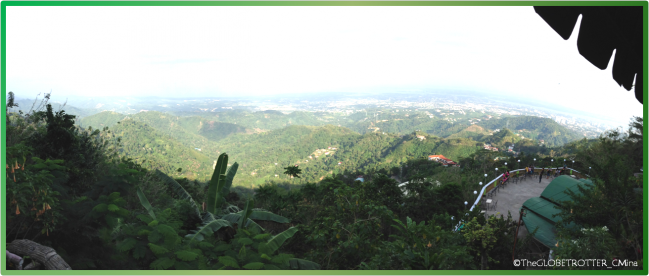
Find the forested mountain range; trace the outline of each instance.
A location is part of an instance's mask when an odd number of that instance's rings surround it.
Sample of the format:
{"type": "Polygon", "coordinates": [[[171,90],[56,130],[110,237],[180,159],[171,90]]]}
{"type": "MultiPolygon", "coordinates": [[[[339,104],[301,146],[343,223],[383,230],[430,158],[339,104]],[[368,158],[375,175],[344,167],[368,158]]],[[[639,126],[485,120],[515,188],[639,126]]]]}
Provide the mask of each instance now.
{"type": "Polygon", "coordinates": [[[515,117],[509,117],[498,119],[493,119],[481,122],[477,124],[488,129],[500,129],[507,128],[527,138],[538,140],[544,140],[545,143],[550,146],[558,146],[576,140],[583,138],[584,136],[557,123],[551,119],[529,116],[519,116],[515,117]]]}
{"type": "MultiPolygon", "coordinates": [[[[347,127],[330,124],[316,126],[294,125],[258,131],[236,124],[158,112],[144,112],[122,116],[110,112],[88,120],[89,126],[75,127],[75,117],[48,106],[29,114],[6,112],[6,187],[7,269],[33,268],[36,262],[52,267],[79,269],[172,269],[181,270],[258,269],[407,270],[420,269],[525,269],[503,260],[510,258],[527,258],[541,250],[531,237],[514,240],[517,223],[511,216],[485,216],[478,207],[467,213],[465,202],[472,202],[486,171],[514,169],[535,161],[538,166],[560,165],[565,158],[574,162],[570,167],[593,179],[593,188],[581,190],[557,212],[562,219],[556,250],[556,259],[587,259],[615,257],[640,264],[621,268],[642,270],[642,193],[642,178],[633,177],[642,167],[643,119],[634,118],[627,133],[612,131],[597,139],[573,141],[561,147],[539,146],[538,141],[521,138],[505,126],[497,131],[476,125],[461,126],[454,137],[429,135],[427,129],[405,133],[374,131],[361,134],[347,127]],[[500,146],[512,143],[526,151],[515,158],[493,159],[509,153],[480,150],[485,142],[500,146]],[[56,263],[22,251],[26,244],[55,252],[56,263]],[[425,158],[429,154],[441,154],[461,163],[461,167],[444,167],[425,158]],[[573,223],[595,230],[574,233],[565,227],[573,223]],[[226,135],[207,138],[219,126],[226,135]],[[215,127],[201,131],[212,121],[215,127]],[[364,182],[354,180],[362,174],[364,182]]],[[[462,123],[450,121],[450,130],[462,123]]],[[[15,106],[10,94],[7,107],[15,106]]],[[[431,118],[423,124],[443,121],[431,118]]]]}
{"type": "Polygon", "coordinates": [[[226,152],[240,163],[239,176],[233,185],[249,186],[289,177],[283,174],[285,166],[299,165],[304,173],[302,179],[293,181],[316,181],[329,174],[370,170],[387,170],[406,163],[408,159],[424,158],[433,154],[440,154],[455,161],[476,152],[485,142],[504,149],[513,143],[517,144],[516,150],[539,152],[546,150],[537,141],[523,138],[505,127],[509,126],[519,132],[548,139],[545,145],[553,145],[574,139],[579,136],[549,119],[529,117],[514,117],[484,121],[476,125],[433,118],[423,112],[393,113],[383,113],[385,120],[372,121],[362,113],[356,113],[345,116],[323,113],[295,112],[287,114],[278,111],[250,112],[241,109],[216,113],[204,113],[200,116],[182,116],[155,111],[150,111],[127,115],[107,111],[82,118],[77,123],[84,127],[103,128],[118,127],[118,132],[124,142],[123,153],[140,160],[147,160],[166,173],[202,180],[206,177],[207,171],[220,153],[226,152]],[[196,166],[196,162],[206,163],[193,170],[193,174],[174,172],[178,168],[187,173],[189,166],[196,166]],[[415,137],[415,133],[426,138],[422,139],[415,137]],[[170,160],[182,156],[183,160],[170,160]],[[327,124],[338,121],[339,125],[327,124]],[[154,151],[153,158],[147,156],[154,151]],[[152,141],[142,145],[142,141],[152,141]],[[136,143],[137,147],[127,144],[136,143]],[[129,123],[117,124],[121,121],[129,123]]]}
{"type": "Polygon", "coordinates": [[[270,180],[286,177],[283,173],[286,166],[299,164],[304,173],[302,181],[315,181],[329,174],[368,169],[389,169],[405,162],[411,158],[423,158],[434,153],[442,154],[449,158],[459,158],[475,151],[480,147],[475,141],[468,139],[446,139],[421,133],[426,136],[426,140],[421,141],[411,134],[401,135],[379,132],[360,134],[347,128],[330,125],[316,126],[294,125],[264,132],[252,132],[241,126],[228,123],[216,122],[198,116],[186,117],[171,116],[165,113],[149,111],[126,116],[112,112],[104,112],[83,118],[79,121],[81,125],[97,128],[108,127],[123,140],[123,153],[137,160],[147,160],[152,165],[166,173],[202,180],[206,175],[205,169],[209,168],[219,153],[226,152],[240,163],[239,176],[233,185],[258,185],[270,180]],[[195,167],[194,174],[176,173],[176,166],[187,172],[187,166],[195,167]],[[196,167],[196,162],[204,162],[203,166],[196,167]],[[180,145],[184,146],[183,151],[179,151],[180,145]],[[182,159],[172,161],[175,157],[182,159]]]}
{"type": "Polygon", "coordinates": [[[145,123],[131,119],[125,119],[110,127],[106,135],[112,138],[120,138],[121,142],[120,153],[127,158],[131,158],[138,163],[142,163],[146,167],[153,169],[158,169],[168,174],[177,174],[177,169],[182,167],[183,175],[192,178],[204,178],[212,171],[212,159],[201,152],[188,147],[184,144],[145,123]],[[201,175],[205,177],[197,177],[201,175]]]}

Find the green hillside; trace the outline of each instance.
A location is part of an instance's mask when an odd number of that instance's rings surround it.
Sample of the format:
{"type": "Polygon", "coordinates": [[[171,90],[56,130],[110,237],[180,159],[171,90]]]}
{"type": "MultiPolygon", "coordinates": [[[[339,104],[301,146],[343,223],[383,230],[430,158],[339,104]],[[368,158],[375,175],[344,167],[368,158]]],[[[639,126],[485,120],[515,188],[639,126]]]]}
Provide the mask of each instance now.
{"type": "Polygon", "coordinates": [[[495,147],[503,147],[511,145],[517,143],[523,139],[515,134],[510,130],[506,128],[504,128],[490,135],[483,136],[483,137],[480,141],[491,144],[495,147]]]}
{"type": "Polygon", "coordinates": [[[277,111],[269,110],[267,111],[251,112],[243,110],[234,110],[215,113],[199,113],[200,116],[211,121],[235,124],[250,129],[267,130],[278,129],[292,125],[298,125],[321,126],[331,122],[318,117],[316,114],[311,112],[297,111],[287,114],[277,111]]]}
{"type": "MultiPolygon", "coordinates": [[[[138,114],[138,119],[126,118],[107,128],[91,130],[75,126],[74,115],[53,111],[51,104],[43,111],[27,114],[5,113],[5,151],[4,220],[6,256],[2,271],[38,269],[57,270],[271,270],[370,270],[368,275],[380,270],[481,270],[521,272],[539,267],[507,261],[545,257],[551,248],[555,260],[612,259],[625,260],[614,269],[646,271],[643,255],[645,241],[643,184],[643,117],[634,117],[627,132],[609,131],[597,139],[583,139],[555,147],[539,146],[535,140],[523,139],[505,127],[492,133],[479,127],[461,128],[457,136],[480,133],[485,141],[541,148],[549,153],[531,152],[496,160],[502,153],[479,149],[482,143],[468,138],[445,138],[426,134],[425,130],[404,134],[374,132],[359,134],[348,128],[331,125],[317,126],[292,125],[269,131],[233,133],[213,142],[200,134],[214,130],[201,118],[183,118],[157,112],[138,114]],[[485,182],[500,172],[534,163],[538,167],[562,164],[564,158],[577,180],[560,175],[549,186],[581,185],[553,211],[557,227],[547,227],[552,243],[543,246],[533,235],[519,240],[514,235],[521,225],[500,205],[489,212],[476,196],[485,182]],[[216,165],[208,154],[187,146],[194,139],[222,152],[216,165]],[[425,158],[429,154],[441,154],[461,163],[461,167],[444,167],[425,158]],[[49,252],[47,258],[24,249],[49,252]],[[290,179],[282,173],[286,170],[297,178],[290,179]]],[[[534,179],[522,183],[499,185],[506,192],[492,195],[496,202],[516,196],[516,190],[538,185],[534,179]]],[[[597,268],[588,264],[569,268],[588,270],[597,268]]]]}
{"type": "Polygon", "coordinates": [[[352,141],[359,135],[345,128],[329,125],[321,127],[303,126],[292,126],[272,131],[254,134],[236,134],[222,140],[217,143],[219,151],[227,153],[240,164],[238,176],[233,185],[241,185],[248,186],[254,184],[260,184],[275,177],[275,173],[283,178],[284,167],[298,163],[311,164],[317,163],[322,164],[328,158],[324,153],[320,158],[316,158],[313,154],[317,149],[326,149],[348,141],[352,141]],[[312,158],[308,158],[311,154],[312,158]]]}
{"type": "Polygon", "coordinates": [[[477,141],[481,141],[483,137],[491,135],[491,132],[477,125],[472,125],[462,130],[461,131],[451,135],[446,138],[466,138],[471,139],[477,141]]]}
{"type": "Polygon", "coordinates": [[[166,135],[146,124],[132,119],[126,119],[110,128],[111,134],[115,137],[121,137],[122,145],[120,152],[127,157],[139,162],[146,161],[143,165],[150,169],[158,169],[168,174],[172,174],[177,175],[176,170],[182,168],[182,175],[191,178],[204,179],[212,169],[212,159],[192,148],[187,147],[173,138],[166,135]]]}
{"type": "Polygon", "coordinates": [[[397,147],[392,150],[386,157],[385,162],[387,163],[394,164],[394,162],[400,162],[404,163],[410,159],[414,159],[425,158],[430,155],[444,155],[445,157],[456,161],[473,153],[480,149],[482,144],[470,139],[456,138],[450,139],[431,136],[426,136],[425,140],[418,139],[412,135],[408,135],[403,137],[397,147]]]}
{"type": "Polygon", "coordinates": [[[348,119],[342,125],[362,134],[375,131],[375,128],[378,128],[377,132],[384,133],[406,134],[415,131],[422,131],[436,136],[445,137],[457,133],[470,125],[466,123],[450,122],[445,120],[430,118],[422,112],[407,115],[403,114],[386,114],[376,122],[373,118],[365,120],[365,113],[355,113],[347,117],[348,119]]]}
{"type": "MultiPolygon", "coordinates": [[[[505,128],[495,133],[486,127],[430,118],[422,112],[410,112],[409,116],[395,113],[382,115],[386,122],[369,122],[363,113],[355,113],[347,117],[349,128],[330,125],[318,126],[304,126],[296,123],[309,123],[321,125],[328,121],[340,120],[342,116],[326,113],[294,112],[286,115],[278,111],[250,112],[239,110],[209,114],[209,115],[184,117],[154,111],[142,112],[128,116],[133,120],[140,122],[178,143],[193,154],[200,153],[211,164],[221,152],[227,152],[240,163],[239,176],[234,182],[234,186],[245,186],[258,185],[270,180],[287,179],[283,173],[285,166],[299,164],[303,172],[301,181],[315,182],[328,175],[360,170],[389,170],[411,159],[425,158],[432,154],[439,154],[456,161],[477,151],[486,142],[501,149],[516,142],[517,150],[550,153],[549,149],[532,140],[522,140],[520,136],[505,128]],[[422,141],[412,134],[416,130],[427,138],[422,141]],[[268,128],[278,127],[270,131],[261,129],[266,123],[268,128]],[[245,128],[244,123],[255,128],[245,128]],[[337,150],[326,150],[334,146],[337,150]]],[[[550,120],[535,120],[541,118],[532,118],[527,121],[522,118],[509,118],[510,127],[527,127],[533,124],[546,124],[534,132],[556,129],[560,127],[550,120]]],[[[102,127],[101,122],[111,126],[124,115],[108,112],[103,112],[86,118],[80,122],[102,127]]],[[[501,119],[488,122],[492,128],[506,122],[501,119]]],[[[556,135],[555,140],[564,137],[556,135]]]]}
{"type": "Polygon", "coordinates": [[[583,138],[583,136],[572,130],[560,125],[551,119],[529,116],[520,116],[516,117],[509,117],[498,119],[494,119],[486,121],[481,121],[479,125],[491,130],[507,128],[527,138],[538,140],[543,140],[548,146],[560,145],[583,138]]]}
{"type": "Polygon", "coordinates": [[[94,129],[102,129],[105,127],[110,127],[116,124],[120,121],[126,117],[126,115],[115,112],[109,111],[106,111],[82,118],[76,123],[84,128],[91,127],[94,129]]]}

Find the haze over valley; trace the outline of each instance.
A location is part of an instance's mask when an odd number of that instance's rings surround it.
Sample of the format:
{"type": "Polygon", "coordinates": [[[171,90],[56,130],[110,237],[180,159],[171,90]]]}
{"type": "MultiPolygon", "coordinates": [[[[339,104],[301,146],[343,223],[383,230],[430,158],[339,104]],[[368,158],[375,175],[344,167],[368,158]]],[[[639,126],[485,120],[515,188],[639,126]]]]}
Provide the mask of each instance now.
{"type": "MultiPolygon", "coordinates": [[[[329,174],[372,169],[388,169],[411,160],[434,154],[441,154],[453,160],[464,158],[487,145],[499,146],[503,155],[516,155],[521,151],[547,151],[584,138],[592,139],[613,126],[602,120],[590,119],[582,114],[568,114],[558,111],[553,113],[523,104],[498,103],[498,98],[477,94],[402,92],[400,93],[366,95],[322,94],[229,98],[95,97],[70,97],[64,100],[54,95],[50,101],[56,111],[61,109],[77,117],[76,124],[83,128],[112,130],[110,137],[120,137],[122,142],[120,154],[142,163],[146,167],[182,177],[206,181],[219,154],[225,151],[241,165],[240,175],[233,184],[250,187],[277,180],[282,176],[284,167],[298,164],[304,169],[304,181],[316,181],[329,174]],[[494,138],[501,130],[507,131],[512,138],[503,140],[494,138]],[[370,146],[362,144],[374,139],[381,142],[370,146]],[[425,140],[415,137],[413,133],[426,137],[425,140]]],[[[19,97],[15,100],[20,106],[14,110],[29,111],[35,101],[19,97]]]]}

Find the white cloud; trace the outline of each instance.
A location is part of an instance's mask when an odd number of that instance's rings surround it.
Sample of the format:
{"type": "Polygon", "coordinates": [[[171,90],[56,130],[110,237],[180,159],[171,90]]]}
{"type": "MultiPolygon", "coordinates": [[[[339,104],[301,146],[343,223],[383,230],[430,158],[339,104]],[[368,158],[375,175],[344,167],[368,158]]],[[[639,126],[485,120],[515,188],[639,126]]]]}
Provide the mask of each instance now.
{"type": "Polygon", "coordinates": [[[32,94],[53,90],[56,94],[135,95],[248,95],[282,93],[304,93],[320,91],[369,91],[386,87],[416,89],[454,88],[462,90],[486,91],[511,97],[521,96],[540,101],[550,101],[582,111],[612,110],[614,115],[626,121],[632,115],[642,115],[642,105],[635,100],[632,92],[626,92],[612,80],[610,68],[602,72],[578,54],[575,34],[568,42],[562,39],[529,7],[7,7],[7,86],[9,91],[32,94]]]}

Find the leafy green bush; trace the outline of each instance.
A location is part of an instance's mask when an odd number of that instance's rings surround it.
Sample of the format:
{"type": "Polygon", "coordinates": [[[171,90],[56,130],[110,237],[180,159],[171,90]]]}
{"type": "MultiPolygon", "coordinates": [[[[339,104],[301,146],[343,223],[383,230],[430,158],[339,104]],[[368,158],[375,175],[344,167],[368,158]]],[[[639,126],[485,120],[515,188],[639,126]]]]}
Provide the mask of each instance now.
{"type": "Polygon", "coordinates": [[[381,269],[397,270],[406,269],[428,270],[435,269],[475,269],[475,265],[461,236],[454,233],[448,229],[443,231],[441,226],[436,226],[434,221],[429,222],[428,225],[423,221],[418,224],[408,217],[405,224],[399,220],[395,219],[392,226],[400,231],[396,234],[390,236],[395,240],[391,241],[383,241],[380,249],[377,254],[367,263],[361,263],[360,267],[363,269],[370,269],[374,270],[381,269]]]}

